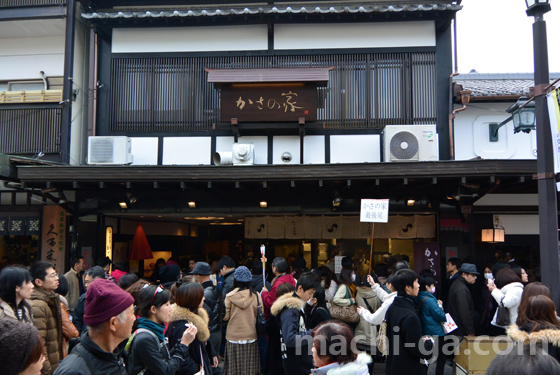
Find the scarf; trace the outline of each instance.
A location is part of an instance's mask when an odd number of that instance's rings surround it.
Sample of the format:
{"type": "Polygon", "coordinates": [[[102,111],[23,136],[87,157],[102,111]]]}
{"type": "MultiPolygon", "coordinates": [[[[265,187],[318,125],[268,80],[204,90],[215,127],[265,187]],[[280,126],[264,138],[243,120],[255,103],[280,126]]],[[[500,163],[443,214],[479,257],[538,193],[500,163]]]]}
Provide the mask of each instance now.
{"type": "Polygon", "coordinates": [[[164,328],[165,328],[164,324],[159,324],[152,321],[146,318],[142,317],[138,318],[138,328],[142,328],[147,329],[153,332],[161,341],[165,340],[164,332],[164,328]]]}

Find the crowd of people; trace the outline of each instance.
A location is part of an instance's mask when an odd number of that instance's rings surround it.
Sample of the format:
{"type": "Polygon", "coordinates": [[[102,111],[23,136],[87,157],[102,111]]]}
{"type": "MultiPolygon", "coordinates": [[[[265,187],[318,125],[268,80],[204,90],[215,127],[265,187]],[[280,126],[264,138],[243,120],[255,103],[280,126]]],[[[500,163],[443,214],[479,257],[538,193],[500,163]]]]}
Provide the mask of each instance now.
{"type": "Polygon", "coordinates": [[[262,259],[248,259],[239,264],[226,255],[211,265],[193,258],[184,271],[174,259],[158,260],[150,279],[142,279],[105,257],[98,260],[97,265],[85,270],[83,257],[77,256],[71,260],[71,269],[63,275],[59,274],[52,263],[39,261],[26,268],[17,265],[4,268],[0,273],[0,359],[3,374],[82,375],[172,375],[227,374],[317,375],[370,374],[376,361],[384,361],[387,375],[413,374],[424,375],[432,363],[436,375],[442,375],[447,362],[464,337],[479,334],[481,329],[487,329],[495,335],[506,335],[521,349],[496,357],[487,373],[499,374],[522,357],[525,363],[516,369],[547,369],[547,374],[560,374],[560,324],[549,288],[537,281],[529,282],[529,273],[509,258],[485,267],[482,298],[473,297],[473,289],[480,274],[475,265],[452,258],[447,264],[449,278],[444,285],[439,285],[431,270],[412,271],[405,256],[401,261],[389,256],[372,269],[361,252],[353,257],[334,257],[324,266],[308,271],[305,259],[276,257],[271,262],[271,281],[264,278],[262,259]],[[446,323],[455,323],[454,329],[448,330],[446,323]]]}

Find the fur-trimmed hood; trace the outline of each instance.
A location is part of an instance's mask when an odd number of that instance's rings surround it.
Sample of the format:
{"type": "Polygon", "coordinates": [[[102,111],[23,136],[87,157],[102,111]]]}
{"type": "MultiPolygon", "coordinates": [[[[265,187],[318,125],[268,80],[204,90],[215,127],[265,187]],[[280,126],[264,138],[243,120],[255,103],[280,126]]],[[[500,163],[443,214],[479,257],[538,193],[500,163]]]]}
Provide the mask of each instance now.
{"type": "Polygon", "coordinates": [[[207,313],[203,308],[199,308],[196,315],[186,308],[181,307],[175,304],[172,305],[171,318],[171,322],[182,320],[189,322],[191,322],[196,326],[198,330],[196,338],[202,342],[206,342],[210,337],[210,332],[208,326],[209,318],[207,313]]]}
{"type": "Polygon", "coordinates": [[[507,335],[515,341],[521,343],[530,343],[545,342],[556,347],[560,347],[560,329],[546,329],[529,333],[525,331],[520,329],[517,325],[510,325],[507,329],[507,335]]]}
{"type": "Polygon", "coordinates": [[[300,310],[304,308],[306,302],[302,300],[298,297],[294,297],[293,294],[285,294],[276,300],[271,307],[271,311],[272,315],[277,316],[280,312],[286,308],[292,308],[300,310]]]}

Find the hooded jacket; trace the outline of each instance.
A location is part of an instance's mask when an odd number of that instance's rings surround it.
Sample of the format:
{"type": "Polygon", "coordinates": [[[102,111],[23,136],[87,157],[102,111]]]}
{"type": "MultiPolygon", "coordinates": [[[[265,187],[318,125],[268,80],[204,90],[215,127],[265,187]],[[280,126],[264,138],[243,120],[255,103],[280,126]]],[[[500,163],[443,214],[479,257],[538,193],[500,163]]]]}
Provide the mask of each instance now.
{"type": "Polygon", "coordinates": [[[207,312],[202,308],[198,309],[196,314],[186,308],[175,305],[172,305],[171,320],[166,332],[166,336],[169,340],[169,347],[172,347],[181,340],[183,334],[186,329],[185,323],[191,323],[196,326],[198,331],[195,339],[188,347],[189,354],[179,369],[176,373],[177,375],[190,374],[194,374],[200,370],[201,356],[204,363],[204,368],[205,374],[212,374],[212,366],[213,357],[217,356],[212,346],[208,340],[210,337],[210,332],[208,326],[209,318],[207,312]]]}
{"type": "Polygon", "coordinates": [[[62,361],[54,373],[54,375],[95,375],[99,374],[106,375],[127,375],[123,354],[118,349],[111,353],[104,351],[94,342],[90,339],[88,333],[86,332],[81,336],[80,343],[76,345],[69,355],[62,361]]]}
{"type": "MultiPolygon", "coordinates": [[[[11,306],[6,302],[0,299],[0,319],[6,318],[7,319],[11,319],[19,321],[19,319],[11,306]]],[[[24,314],[22,322],[30,324],[33,324],[33,318],[31,305],[24,299],[21,304],[24,314]]]]}
{"type": "Polygon", "coordinates": [[[265,317],[268,318],[270,311],[271,307],[276,300],[276,291],[279,286],[284,283],[289,283],[295,287],[296,283],[294,277],[290,274],[285,274],[275,278],[272,282],[272,288],[267,292],[262,292],[262,298],[264,303],[264,307],[265,317]]]}
{"type": "Polygon", "coordinates": [[[549,355],[553,356],[556,360],[560,362],[560,327],[556,328],[549,328],[537,331],[531,332],[535,324],[527,321],[521,328],[516,325],[510,325],[506,331],[508,336],[519,344],[536,343],[543,344],[543,347],[549,355]]]}
{"type": "Polygon", "coordinates": [[[311,350],[311,346],[313,342],[306,327],[304,308],[306,302],[300,299],[295,292],[292,294],[286,294],[280,297],[271,307],[271,313],[277,321],[277,325],[280,329],[280,345],[282,361],[282,365],[286,374],[295,375],[309,375],[311,369],[313,365],[311,350]],[[309,340],[303,337],[309,335],[309,340]],[[298,345],[303,347],[297,348],[298,345]]]}
{"type": "Polygon", "coordinates": [[[449,292],[448,303],[448,311],[451,316],[458,327],[458,328],[450,334],[457,336],[475,335],[474,322],[474,307],[472,297],[467,285],[467,281],[462,277],[458,277],[451,285],[449,292]]]}
{"type": "Polygon", "coordinates": [[[360,353],[355,361],[342,365],[336,362],[316,369],[311,370],[311,375],[368,375],[369,373],[368,367],[367,365],[372,362],[371,358],[368,354],[364,353],[360,353]]]}
{"type": "Polygon", "coordinates": [[[423,335],[438,336],[446,336],[441,323],[448,321],[447,320],[444,310],[440,308],[437,302],[437,298],[427,291],[423,291],[418,293],[417,299],[422,326],[423,335]]]}
{"type": "Polygon", "coordinates": [[[399,293],[389,308],[386,315],[388,345],[387,347],[389,351],[386,362],[386,375],[420,375],[424,374],[427,368],[420,360],[423,359],[430,359],[433,346],[433,342],[422,340],[422,329],[419,315],[418,315],[416,303],[414,298],[405,293],[399,293]],[[399,327],[397,331],[393,329],[399,327]]]}
{"type": "Polygon", "coordinates": [[[44,343],[47,356],[42,368],[42,375],[49,375],[54,372],[63,356],[62,344],[63,339],[61,315],[61,301],[58,294],[53,292],[49,293],[40,288],[36,287],[33,290],[30,302],[32,308],[34,320],[34,325],[38,330],[40,336],[44,343]]]}
{"type": "MultiPolygon", "coordinates": [[[[371,313],[375,313],[382,306],[381,301],[375,292],[369,287],[358,287],[357,290],[356,301],[356,305],[366,310],[371,313]]],[[[363,316],[364,314],[360,314],[360,320],[355,328],[354,332],[357,343],[369,346],[375,345],[376,336],[375,333],[376,331],[370,322],[366,321],[363,316]]]]}
{"type": "Polygon", "coordinates": [[[236,288],[226,295],[225,304],[225,310],[224,321],[229,321],[226,333],[226,339],[231,341],[242,340],[255,340],[258,338],[256,330],[257,311],[259,303],[262,307],[263,301],[257,293],[251,293],[249,289],[240,290],[236,288]]]}
{"type": "MultiPolygon", "coordinates": [[[[517,320],[518,314],[518,308],[521,301],[521,298],[524,288],[523,284],[519,282],[514,282],[504,286],[500,289],[496,288],[491,293],[494,298],[499,306],[503,306],[508,308],[510,317],[510,324],[515,324],[517,320]]],[[[492,324],[497,326],[496,322],[497,316],[497,310],[492,321],[492,324]]]]}

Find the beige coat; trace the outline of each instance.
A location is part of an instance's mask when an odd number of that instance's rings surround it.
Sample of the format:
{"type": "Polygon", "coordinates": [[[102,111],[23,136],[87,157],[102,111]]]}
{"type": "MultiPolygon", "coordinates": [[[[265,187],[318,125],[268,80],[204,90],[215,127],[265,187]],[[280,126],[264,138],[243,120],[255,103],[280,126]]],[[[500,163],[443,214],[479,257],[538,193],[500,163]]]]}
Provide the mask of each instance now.
{"type": "Polygon", "coordinates": [[[48,294],[40,288],[36,287],[33,291],[30,303],[31,303],[35,326],[38,330],[39,334],[45,345],[46,357],[41,373],[44,375],[49,375],[54,372],[63,356],[63,351],[62,349],[63,339],[61,313],[61,301],[58,294],[53,292],[48,294]]]}
{"type": "Polygon", "coordinates": [[[229,322],[226,334],[226,339],[234,341],[239,340],[253,340],[257,339],[256,324],[258,306],[264,306],[260,295],[251,292],[247,289],[241,291],[237,288],[227,294],[225,300],[225,305],[226,311],[223,320],[229,322]]]}
{"type": "Polygon", "coordinates": [[[68,302],[68,307],[67,309],[70,314],[72,314],[80,296],[78,273],[72,268],[64,275],[66,277],[69,286],[68,293],[65,297],[68,302]]]}

